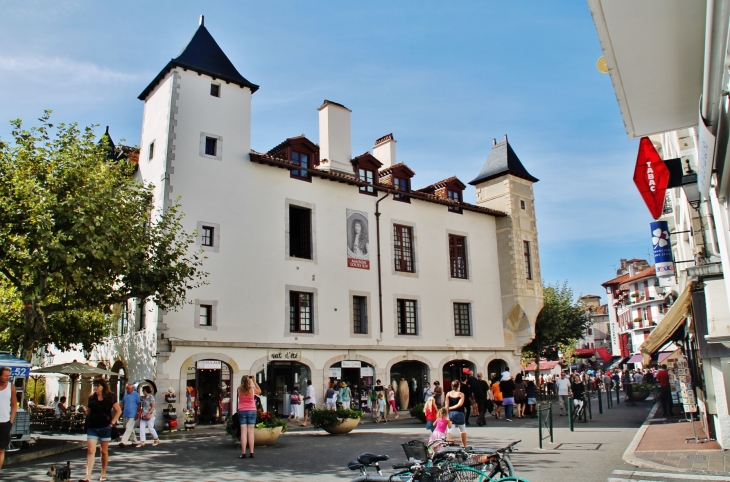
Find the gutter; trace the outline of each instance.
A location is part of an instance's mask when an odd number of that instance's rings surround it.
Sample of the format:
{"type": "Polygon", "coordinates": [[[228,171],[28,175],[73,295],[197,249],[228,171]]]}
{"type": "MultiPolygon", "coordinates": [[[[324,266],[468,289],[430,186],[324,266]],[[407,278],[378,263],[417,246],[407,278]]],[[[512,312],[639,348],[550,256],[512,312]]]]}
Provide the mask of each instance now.
{"type": "Polygon", "coordinates": [[[381,213],[379,211],[379,203],[390,195],[386,192],[382,198],[378,199],[375,212],[376,222],[377,253],[377,262],[378,284],[379,310],[380,334],[380,340],[381,342],[384,329],[383,318],[382,284],[381,261],[380,229],[380,223],[379,221],[381,213]]]}
{"type": "Polygon", "coordinates": [[[702,116],[713,135],[717,135],[717,130],[719,115],[719,103],[722,92],[722,83],[724,76],[725,59],[728,45],[728,18],[730,18],[730,2],[726,0],[707,0],[705,39],[705,48],[701,112],[702,116]]]}

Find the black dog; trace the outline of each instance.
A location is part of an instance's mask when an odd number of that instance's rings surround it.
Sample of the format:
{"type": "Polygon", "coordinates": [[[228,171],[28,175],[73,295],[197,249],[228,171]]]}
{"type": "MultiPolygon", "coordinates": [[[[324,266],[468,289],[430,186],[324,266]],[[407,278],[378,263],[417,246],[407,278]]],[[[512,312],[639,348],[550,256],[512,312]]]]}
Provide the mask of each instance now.
{"type": "Polygon", "coordinates": [[[53,482],[69,482],[71,478],[71,472],[70,461],[67,461],[65,468],[62,466],[57,468],[55,465],[51,465],[47,473],[47,476],[52,477],[53,482]]]}

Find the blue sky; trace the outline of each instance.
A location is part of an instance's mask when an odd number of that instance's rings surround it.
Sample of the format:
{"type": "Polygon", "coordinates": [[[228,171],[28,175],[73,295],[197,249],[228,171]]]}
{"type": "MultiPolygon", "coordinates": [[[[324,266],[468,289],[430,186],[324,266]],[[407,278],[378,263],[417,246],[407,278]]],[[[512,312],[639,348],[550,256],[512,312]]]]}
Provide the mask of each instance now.
{"type": "MultiPolygon", "coordinates": [[[[253,97],[252,148],[265,151],[290,136],[303,134],[318,142],[317,108],[326,97],[352,109],[353,156],[369,150],[377,138],[392,131],[398,143],[398,157],[416,172],[413,187],[422,187],[455,174],[466,183],[476,176],[490,151],[493,138],[506,134],[525,167],[541,181],[535,185],[542,273],[548,283],[566,279],[577,293],[605,295],[599,283],[614,277],[619,258],[648,257],[650,216],[631,180],[639,142],[627,138],[608,75],[599,74],[595,66],[601,50],[586,2],[459,2],[411,1],[387,2],[219,1],[213,2],[147,1],[103,2],[81,1],[48,2],[0,0],[0,138],[9,137],[9,119],[22,118],[29,126],[49,107],[55,121],[110,125],[113,139],[125,138],[128,144],[139,144],[142,102],[135,98],[195,32],[201,12],[206,16],[206,26],[244,77],[262,87],[253,97]]],[[[474,203],[474,190],[470,185],[464,199],[474,203]]]]}

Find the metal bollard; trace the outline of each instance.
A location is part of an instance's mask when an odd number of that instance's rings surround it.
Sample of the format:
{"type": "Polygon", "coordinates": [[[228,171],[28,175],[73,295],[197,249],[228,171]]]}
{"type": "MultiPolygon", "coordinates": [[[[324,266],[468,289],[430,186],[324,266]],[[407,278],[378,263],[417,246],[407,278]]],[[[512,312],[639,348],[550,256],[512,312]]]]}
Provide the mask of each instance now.
{"type": "Polygon", "coordinates": [[[538,404],[538,424],[539,444],[539,448],[542,449],[543,447],[542,425],[542,410],[538,404]]]}
{"type": "Polygon", "coordinates": [[[554,443],[553,432],[554,434],[553,425],[552,404],[552,402],[549,402],[548,405],[549,427],[550,425],[550,437],[551,443],[554,443]]]}
{"type": "Polygon", "coordinates": [[[587,395],[587,404],[588,412],[588,416],[592,421],[592,410],[591,395],[590,391],[587,395]]]}
{"type": "Polygon", "coordinates": [[[597,398],[599,411],[599,415],[603,413],[602,401],[601,394],[601,390],[599,386],[597,389],[597,398]]]}
{"type": "Polygon", "coordinates": [[[573,407],[573,398],[568,396],[567,400],[568,404],[567,411],[568,418],[570,431],[573,432],[574,430],[573,419],[572,415],[573,407]]]}
{"type": "Polygon", "coordinates": [[[616,390],[616,403],[620,405],[620,387],[617,383],[616,390]]]}

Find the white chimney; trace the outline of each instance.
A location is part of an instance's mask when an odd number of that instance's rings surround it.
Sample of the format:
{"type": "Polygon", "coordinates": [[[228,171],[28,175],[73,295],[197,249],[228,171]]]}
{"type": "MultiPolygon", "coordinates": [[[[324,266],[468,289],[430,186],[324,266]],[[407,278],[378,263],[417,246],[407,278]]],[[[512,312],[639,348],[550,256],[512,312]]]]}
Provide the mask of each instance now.
{"type": "Polygon", "coordinates": [[[391,133],[378,139],[377,139],[373,148],[373,156],[383,164],[382,168],[387,168],[397,163],[396,158],[396,142],[391,133]]]}
{"type": "Polygon", "coordinates": [[[353,169],[350,163],[352,158],[351,143],[350,110],[343,105],[325,99],[323,105],[319,107],[319,128],[320,162],[319,169],[326,170],[335,170],[351,174],[353,169]]]}

